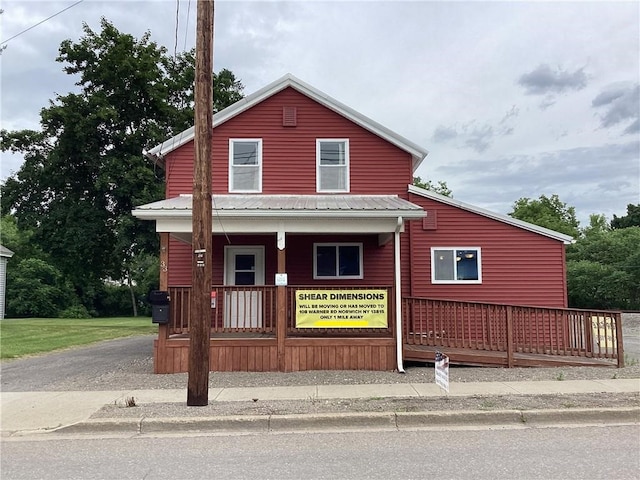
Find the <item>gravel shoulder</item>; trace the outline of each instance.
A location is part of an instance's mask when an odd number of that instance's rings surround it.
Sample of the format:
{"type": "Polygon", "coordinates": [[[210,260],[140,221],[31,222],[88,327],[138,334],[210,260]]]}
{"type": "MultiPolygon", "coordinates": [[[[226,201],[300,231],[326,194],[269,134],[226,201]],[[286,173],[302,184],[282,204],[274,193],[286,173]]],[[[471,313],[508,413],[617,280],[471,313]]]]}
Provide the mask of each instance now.
{"type": "MultiPolygon", "coordinates": [[[[591,380],[622,378],[638,379],[638,392],[613,394],[609,393],[525,395],[478,395],[463,397],[455,397],[444,394],[436,398],[392,398],[374,397],[362,399],[341,399],[321,400],[314,398],[299,400],[232,402],[213,402],[204,407],[188,407],[183,403],[145,404],[127,408],[124,404],[107,405],[91,418],[135,417],[139,418],[308,414],[370,412],[470,411],[525,410],[640,407],[640,353],[637,348],[640,331],[640,314],[623,314],[624,337],[633,347],[626,356],[627,366],[621,369],[605,367],[505,368],[488,368],[451,366],[450,371],[450,382],[489,382],[591,380]]],[[[433,364],[410,364],[405,366],[406,373],[357,371],[317,371],[282,373],[211,372],[210,377],[210,388],[222,388],[264,386],[359,384],[435,383],[433,364]]],[[[154,375],[151,383],[144,382],[149,389],[161,382],[167,388],[184,388],[186,397],[187,374],[169,375],[154,375]]],[[[126,375],[148,376],[143,372],[130,372],[126,375]]],[[[115,377],[103,380],[110,384],[115,377]]],[[[117,376],[123,380],[122,373],[117,376]]]]}
{"type": "MultiPolygon", "coordinates": [[[[613,367],[495,368],[451,366],[449,378],[451,383],[480,382],[594,380],[618,378],[638,379],[639,392],[631,394],[531,395],[452,397],[444,395],[439,398],[384,398],[320,400],[312,398],[300,401],[215,402],[205,407],[188,407],[182,404],[164,404],[142,405],[128,408],[121,405],[108,405],[95,415],[99,417],[209,416],[224,415],[273,415],[309,413],[374,412],[386,411],[475,410],[577,408],[640,406],[640,313],[623,314],[626,367],[620,369],[613,367]]],[[[102,342],[96,345],[35,357],[1,362],[2,391],[68,391],[184,389],[186,399],[187,374],[158,375],[153,373],[152,347],[154,335],[102,342]]],[[[210,388],[360,384],[435,383],[433,364],[405,364],[406,373],[359,371],[313,371],[284,373],[212,372],[210,376],[210,388]]]]}

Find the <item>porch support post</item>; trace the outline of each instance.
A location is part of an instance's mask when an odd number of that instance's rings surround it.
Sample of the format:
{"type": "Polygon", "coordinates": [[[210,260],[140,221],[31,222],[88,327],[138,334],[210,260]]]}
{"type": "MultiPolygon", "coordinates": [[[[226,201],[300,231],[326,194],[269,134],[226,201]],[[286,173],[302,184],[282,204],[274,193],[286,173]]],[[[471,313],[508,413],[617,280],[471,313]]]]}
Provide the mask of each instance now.
{"type": "Polygon", "coordinates": [[[403,366],[402,324],[401,284],[400,238],[400,231],[402,230],[403,222],[403,217],[398,217],[394,240],[395,258],[395,280],[394,284],[395,298],[395,314],[396,324],[395,328],[397,361],[397,368],[399,373],[405,373],[403,366]]]}
{"type": "MultiPolygon", "coordinates": [[[[154,373],[166,373],[165,362],[167,341],[169,337],[169,324],[159,324],[158,337],[156,341],[154,356],[154,373]]],[[[169,234],[167,231],[160,233],[160,260],[159,289],[164,291],[168,290],[168,276],[169,234]]]]}
{"type": "MultiPolygon", "coordinates": [[[[277,359],[278,357],[278,370],[283,373],[286,369],[285,343],[286,335],[286,295],[287,287],[282,285],[277,286],[276,301],[277,308],[276,319],[277,359]]],[[[286,256],[285,235],[284,231],[277,232],[277,273],[286,273],[286,256]]]]}

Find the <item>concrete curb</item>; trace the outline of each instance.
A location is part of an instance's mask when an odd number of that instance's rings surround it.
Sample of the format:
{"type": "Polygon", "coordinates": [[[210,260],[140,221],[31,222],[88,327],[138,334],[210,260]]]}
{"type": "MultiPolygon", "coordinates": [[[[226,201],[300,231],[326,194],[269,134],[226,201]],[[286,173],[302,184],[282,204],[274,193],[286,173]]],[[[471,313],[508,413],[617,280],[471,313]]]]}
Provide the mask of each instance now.
{"type": "Polygon", "coordinates": [[[640,407],[622,408],[523,410],[471,411],[391,412],[368,412],[325,414],[259,415],[253,416],[181,417],[153,418],[115,418],[95,419],[45,432],[59,434],[85,434],[90,435],[127,434],[131,435],[144,434],[215,433],[230,434],[268,433],[367,430],[409,430],[454,427],[470,427],[509,426],[532,427],[549,425],[640,424],[640,407]]]}

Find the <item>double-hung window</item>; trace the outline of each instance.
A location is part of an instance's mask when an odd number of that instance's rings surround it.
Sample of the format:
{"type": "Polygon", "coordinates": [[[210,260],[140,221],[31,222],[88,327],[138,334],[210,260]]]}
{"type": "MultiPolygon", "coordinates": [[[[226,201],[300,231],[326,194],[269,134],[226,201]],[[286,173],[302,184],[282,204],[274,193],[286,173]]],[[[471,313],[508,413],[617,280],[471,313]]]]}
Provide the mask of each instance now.
{"type": "Polygon", "coordinates": [[[314,244],[314,279],[363,279],[363,245],[360,243],[342,243],[336,244],[322,243],[314,244]]]}
{"type": "Polygon", "coordinates": [[[431,275],[432,283],[440,283],[449,284],[466,283],[477,284],[482,282],[481,255],[481,249],[478,247],[431,247],[431,275]]]}
{"type": "Polygon", "coordinates": [[[316,162],[317,166],[316,173],[316,187],[318,192],[349,192],[349,143],[348,139],[316,139],[316,162]]]}
{"type": "Polygon", "coordinates": [[[262,139],[229,139],[229,192],[244,193],[261,192],[262,188],[262,139]]]}

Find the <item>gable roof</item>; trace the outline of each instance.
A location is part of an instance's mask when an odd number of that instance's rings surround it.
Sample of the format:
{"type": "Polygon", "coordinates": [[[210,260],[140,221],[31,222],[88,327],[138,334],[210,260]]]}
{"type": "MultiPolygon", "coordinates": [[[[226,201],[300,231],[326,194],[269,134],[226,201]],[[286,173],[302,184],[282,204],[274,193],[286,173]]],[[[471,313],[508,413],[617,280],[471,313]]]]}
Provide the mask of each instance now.
{"type": "Polygon", "coordinates": [[[429,190],[423,189],[413,185],[409,185],[409,192],[429,199],[455,207],[495,220],[560,241],[566,244],[570,244],[575,241],[573,237],[542,227],[505,215],[497,213],[445,196],[441,195],[429,190]]]}
{"type": "MultiPolygon", "coordinates": [[[[214,128],[233,118],[257,104],[287,88],[292,88],[329,109],[350,120],[363,128],[384,139],[410,154],[413,160],[413,166],[414,172],[429,153],[423,148],[336,100],[290,74],[286,74],[279,79],[240,100],[232,105],[213,115],[214,128]]],[[[186,130],[144,153],[147,157],[157,161],[169,153],[192,140],[195,134],[194,126],[186,130]]]]}
{"type": "Polygon", "coordinates": [[[14,254],[14,252],[7,248],[2,245],[0,245],[0,257],[4,257],[11,258],[14,254]]]}

